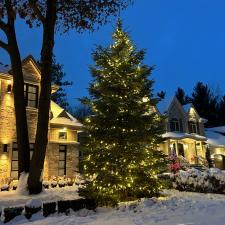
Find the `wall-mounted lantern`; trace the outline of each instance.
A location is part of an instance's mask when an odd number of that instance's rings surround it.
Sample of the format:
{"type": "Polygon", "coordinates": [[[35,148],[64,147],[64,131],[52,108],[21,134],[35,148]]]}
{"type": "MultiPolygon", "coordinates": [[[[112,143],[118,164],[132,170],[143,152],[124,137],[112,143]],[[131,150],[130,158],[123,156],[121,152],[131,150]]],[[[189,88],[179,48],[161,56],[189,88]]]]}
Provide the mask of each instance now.
{"type": "Polygon", "coordinates": [[[7,93],[11,93],[12,91],[12,85],[10,84],[8,84],[7,89],[7,93]]]}

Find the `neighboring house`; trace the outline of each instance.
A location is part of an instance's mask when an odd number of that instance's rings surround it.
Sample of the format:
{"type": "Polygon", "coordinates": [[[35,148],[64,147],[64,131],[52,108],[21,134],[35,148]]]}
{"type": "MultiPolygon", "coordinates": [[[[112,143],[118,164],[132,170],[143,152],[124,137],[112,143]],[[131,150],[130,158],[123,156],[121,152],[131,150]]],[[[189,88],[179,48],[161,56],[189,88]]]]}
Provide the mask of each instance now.
{"type": "MultiPolygon", "coordinates": [[[[49,126],[49,140],[45,159],[44,170],[44,179],[48,179],[52,176],[61,176],[74,177],[78,171],[79,155],[77,135],[82,129],[82,125],[72,116],[57,104],[52,101],[51,104],[51,108],[49,126]]],[[[0,180],[9,177],[18,178],[18,152],[17,148],[15,114],[14,107],[13,88],[13,78],[8,67],[3,67],[0,71],[0,180]]],[[[27,115],[31,156],[34,149],[38,107],[38,102],[40,90],[40,83],[41,75],[36,62],[31,55],[26,58],[22,62],[25,83],[24,88],[24,94],[27,106],[27,115]]],[[[52,92],[58,91],[56,86],[52,86],[52,92]]]]}
{"type": "Polygon", "coordinates": [[[225,126],[221,126],[219,127],[207,128],[205,132],[207,137],[207,143],[209,146],[212,159],[214,160],[215,166],[221,169],[225,170],[225,126]]]}
{"type": "Polygon", "coordinates": [[[201,164],[203,159],[205,156],[206,143],[207,139],[205,135],[204,124],[208,121],[200,117],[198,113],[192,104],[189,104],[182,106],[175,96],[171,98],[166,98],[159,102],[157,108],[160,114],[166,116],[165,127],[165,132],[163,136],[164,141],[160,144],[159,148],[166,154],[169,155],[174,151],[178,156],[182,156],[187,159],[189,163],[194,164],[201,164]]]}

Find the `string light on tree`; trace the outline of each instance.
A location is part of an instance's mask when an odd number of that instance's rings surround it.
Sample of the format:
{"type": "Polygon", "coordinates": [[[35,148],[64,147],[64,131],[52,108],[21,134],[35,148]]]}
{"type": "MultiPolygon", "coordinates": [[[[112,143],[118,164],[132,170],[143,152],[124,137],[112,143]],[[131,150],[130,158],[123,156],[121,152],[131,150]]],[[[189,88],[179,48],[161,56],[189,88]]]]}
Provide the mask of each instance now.
{"type": "Polygon", "coordinates": [[[162,127],[162,118],[158,117],[153,113],[149,113],[149,109],[156,104],[156,99],[153,99],[152,88],[153,81],[148,79],[152,71],[152,67],[143,64],[145,52],[137,49],[130,39],[127,32],[123,30],[121,21],[118,21],[117,27],[112,36],[114,43],[107,47],[98,46],[93,53],[93,57],[95,65],[91,67],[91,71],[93,78],[89,88],[90,98],[83,99],[83,102],[92,108],[93,114],[85,124],[88,133],[92,135],[87,139],[87,147],[84,153],[86,156],[84,160],[84,174],[92,177],[91,182],[87,186],[80,190],[80,194],[90,198],[95,198],[99,203],[106,204],[113,204],[129,198],[150,197],[157,195],[161,188],[161,184],[156,175],[166,168],[164,155],[154,147],[161,141],[162,127]]]}

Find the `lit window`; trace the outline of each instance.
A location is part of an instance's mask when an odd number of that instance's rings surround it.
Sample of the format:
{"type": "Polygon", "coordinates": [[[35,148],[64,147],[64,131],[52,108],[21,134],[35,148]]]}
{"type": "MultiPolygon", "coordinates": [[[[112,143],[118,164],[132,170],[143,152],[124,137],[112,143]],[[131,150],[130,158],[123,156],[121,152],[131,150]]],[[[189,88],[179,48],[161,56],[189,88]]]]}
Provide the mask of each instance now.
{"type": "Polygon", "coordinates": [[[59,139],[64,140],[68,139],[67,138],[67,132],[59,132],[59,139]]]}
{"type": "Polygon", "coordinates": [[[63,176],[66,175],[66,160],[67,150],[65,145],[59,145],[59,167],[58,174],[59,176],[63,176]]]}
{"type": "Polygon", "coordinates": [[[25,85],[24,83],[24,97],[26,102],[26,106],[34,108],[37,108],[38,102],[38,86],[36,85],[34,85],[26,83],[25,85]]]}
{"type": "MultiPolygon", "coordinates": [[[[19,174],[18,173],[18,147],[17,143],[13,143],[12,153],[11,168],[11,177],[15,179],[18,179],[19,174]]],[[[30,160],[33,154],[34,148],[34,144],[31,143],[30,146],[30,160]]]]}

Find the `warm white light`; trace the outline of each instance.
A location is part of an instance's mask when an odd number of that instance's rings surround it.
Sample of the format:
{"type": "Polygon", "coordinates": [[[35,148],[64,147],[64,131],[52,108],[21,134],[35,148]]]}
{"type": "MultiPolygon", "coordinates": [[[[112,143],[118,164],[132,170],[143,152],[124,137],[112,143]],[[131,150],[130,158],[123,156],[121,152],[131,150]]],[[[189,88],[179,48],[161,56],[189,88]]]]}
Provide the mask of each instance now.
{"type": "Polygon", "coordinates": [[[149,101],[149,98],[147,97],[143,97],[142,99],[142,103],[143,101],[144,103],[149,101]]]}

